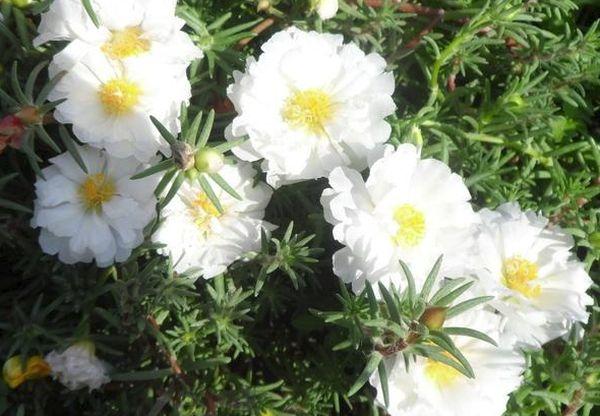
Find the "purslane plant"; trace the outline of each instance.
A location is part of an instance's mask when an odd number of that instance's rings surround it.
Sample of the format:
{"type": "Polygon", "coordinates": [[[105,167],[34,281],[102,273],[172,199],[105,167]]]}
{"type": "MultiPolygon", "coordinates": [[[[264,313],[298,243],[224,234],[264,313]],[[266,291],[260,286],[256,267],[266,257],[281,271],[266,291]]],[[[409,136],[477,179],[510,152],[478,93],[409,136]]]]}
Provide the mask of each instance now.
{"type": "Polygon", "coordinates": [[[387,286],[380,282],[377,287],[382,300],[378,300],[372,285],[367,281],[365,287],[357,297],[352,297],[343,284],[340,286],[342,295],[338,297],[342,305],[342,312],[313,312],[328,322],[345,328],[348,333],[348,340],[342,342],[333,348],[337,350],[348,348],[367,348],[371,350],[367,364],[360,376],[349,390],[349,394],[355,394],[375,371],[379,371],[380,386],[386,406],[390,403],[387,369],[383,358],[390,358],[403,364],[409,370],[416,355],[437,361],[469,378],[475,377],[472,367],[455,345],[449,335],[459,335],[472,337],[497,346],[497,341],[491,338],[485,333],[472,328],[453,327],[449,329],[445,328],[445,321],[488,302],[492,297],[475,297],[454,303],[457,299],[471,288],[475,282],[460,278],[440,284],[438,275],[442,264],[442,257],[440,257],[426,278],[421,290],[417,290],[415,280],[408,266],[400,261],[407,288],[398,291],[395,285],[387,286]]]}
{"type": "Polygon", "coordinates": [[[468,6],[446,2],[411,3],[392,0],[322,1],[167,1],[57,0],[44,2],[12,0],[0,3],[0,111],[7,115],[0,119],[0,257],[13,276],[0,280],[1,351],[6,358],[0,390],[0,411],[20,414],[43,410],[51,414],[75,409],[92,414],[324,415],[337,414],[443,415],[502,414],[526,416],[590,414],[597,399],[598,328],[592,281],[599,253],[597,197],[600,157],[594,129],[600,44],[592,13],[578,13],[574,2],[473,1],[468,6]],[[28,228],[31,213],[42,222],[42,236],[28,228]],[[77,144],[62,122],[72,123],[75,138],[103,149],[77,144]],[[233,138],[231,128],[245,116],[245,130],[233,138]],[[46,88],[42,82],[46,62],[51,60],[46,88]],[[334,273],[353,286],[338,284],[334,273]]]}

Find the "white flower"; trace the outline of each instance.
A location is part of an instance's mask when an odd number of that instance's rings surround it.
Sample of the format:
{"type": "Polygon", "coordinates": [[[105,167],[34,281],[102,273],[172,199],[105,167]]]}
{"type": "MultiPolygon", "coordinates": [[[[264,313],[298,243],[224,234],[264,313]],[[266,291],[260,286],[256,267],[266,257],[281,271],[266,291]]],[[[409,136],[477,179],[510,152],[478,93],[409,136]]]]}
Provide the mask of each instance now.
{"type": "Polygon", "coordinates": [[[312,6],[314,10],[316,10],[320,18],[324,20],[333,18],[336,14],[339,8],[339,0],[311,0],[313,4],[312,6]]]}
{"type": "Polygon", "coordinates": [[[390,152],[373,164],[366,183],[359,172],[346,168],[336,168],[329,177],[330,188],[324,191],[321,201],[324,207],[326,220],[333,225],[334,238],[346,247],[333,254],[334,273],[347,283],[351,283],[356,293],[363,289],[366,279],[375,285],[379,281],[385,284],[405,282],[399,259],[407,263],[418,285],[422,283],[438,257],[444,255],[441,272],[443,276],[457,276],[464,272],[465,260],[468,256],[476,217],[469,203],[470,195],[461,177],[451,172],[448,166],[434,159],[421,160],[415,146],[404,143],[396,151],[390,152]]]}
{"type": "MultiPolygon", "coordinates": [[[[510,393],[520,385],[525,363],[524,357],[513,349],[512,345],[501,345],[497,347],[478,339],[462,336],[452,336],[454,343],[473,368],[475,379],[469,379],[452,367],[426,358],[420,357],[410,363],[408,371],[401,356],[394,356],[384,359],[388,375],[389,397],[388,413],[392,416],[500,416],[504,413],[510,393]]],[[[446,326],[471,328],[484,333],[496,341],[500,338],[501,317],[493,313],[479,308],[448,320],[446,326]]],[[[371,384],[378,389],[377,400],[383,407],[384,399],[377,371],[371,378],[371,384]]]]}
{"type": "Polygon", "coordinates": [[[175,270],[181,273],[188,271],[197,272],[205,278],[210,278],[224,272],[230,264],[239,259],[245,254],[260,249],[261,228],[272,229],[271,225],[262,220],[264,213],[273,191],[264,183],[254,184],[255,171],[250,164],[242,162],[233,165],[224,165],[218,172],[237,193],[242,199],[238,200],[221,189],[216,183],[211,183],[224,212],[219,212],[202,189],[198,181],[184,183],[175,197],[162,212],[164,221],[153,237],[153,241],[167,245],[161,252],[171,256],[175,265],[175,270]]]}
{"type": "Polygon", "coordinates": [[[586,272],[582,263],[576,260],[570,251],[574,244],[572,238],[557,227],[549,227],[547,219],[530,211],[523,212],[517,204],[509,203],[500,206],[495,212],[484,208],[480,213],[482,224],[476,240],[477,250],[476,265],[481,293],[497,297],[491,304],[507,318],[507,333],[516,336],[517,340],[529,346],[536,347],[567,333],[573,321],[587,322],[588,316],[585,307],[593,304],[593,300],[586,292],[593,282],[586,272]]]}
{"type": "Polygon", "coordinates": [[[51,165],[42,171],[45,179],[39,178],[35,184],[37,197],[31,226],[41,228],[39,241],[43,251],[51,255],[58,254],[60,260],[65,263],[88,262],[95,260],[99,267],[105,267],[117,262],[124,261],[130,256],[132,249],[143,242],[143,228],[154,218],[156,201],[153,192],[158,178],[150,177],[134,181],[129,178],[146,167],[131,159],[119,159],[110,157],[102,151],[85,146],[78,149],[88,171],[87,175],[76,163],[72,156],[66,153],[50,159],[51,165]]]}
{"type": "Polygon", "coordinates": [[[54,351],[50,352],[44,359],[50,365],[52,377],[59,380],[64,386],[71,390],[76,390],[87,387],[91,390],[97,389],[111,380],[107,374],[107,365],[95,356],[93,344],[88,342],[81,342],[71,346],[61,353],[54,351]]]}
{"type": "Polygon", "coordinates": [[[54,0],[47,12],[43,14],[39,28],[39,35],[33,42],[37,46],[51,40],[66,40],[71,42],[59,56],[62,71],[68,69],[89,52],[101,52],[113,60],[125,60],[138,59],[147,60],[147,64],[162,62],[176,65],[182,73],[191,61],[202,56],[201,51],[193,44],[188,35],[180,30],[184,24],[183,20],[175,16],[176,0],[92,0],[92,7],[99,20],[100,26],[96,27],[82,5],[82,0],[54,0]]]}
{"type": "Polygon", "coordinates": [[[182,102],[187,102],[191,94],[189,81],[184,75],[177,77],[167,71],[165,65],[147,66],[138,61],[134,61],[123,64],[110,61],[102,54],[90,53],[80,60],[61,80],[50,95],[50,100],[67,99],[56,108],[54,116],[60,123],[72,123],[74,133],[81,141],[106,150],[113,156],[125,158],[133,156],[143,163],[154,157],[159,150],[166,154],[170,151],[167,144],[150,120],[151,114],[174,134],[179,131],[178,117],[182,102]]]}
{"type": "Polygon", "coordinates": [[[275,34],[262,48],[263,53],[258,60],[248,58],[246,73],[234,72],[235,83],[229,87],[228,94],[238,114],[225,133],[228,140],[249,136],[249,141],[233,150],[238,157],[250,161],[264,159],[263,168],[268,174],[267,181],[274,186],[302,180],[324,177],[336,166],[349,166],[361,170],[365,168],[368,155],[389,138],[391,129],[385,118],[394,112],[395,106],[391,97],[394,89],[394,75],[385,71],[386,61],[376,53],[366,55],[354,44],[343,44],[343,36],[301,31],[295,27],[275,34]]]}

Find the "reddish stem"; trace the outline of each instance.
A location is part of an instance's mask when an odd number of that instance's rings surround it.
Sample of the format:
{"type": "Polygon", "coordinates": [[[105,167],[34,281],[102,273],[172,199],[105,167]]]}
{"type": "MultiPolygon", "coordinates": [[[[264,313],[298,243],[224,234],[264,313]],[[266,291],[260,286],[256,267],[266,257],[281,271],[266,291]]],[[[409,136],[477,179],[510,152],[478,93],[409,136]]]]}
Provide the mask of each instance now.
{"type": "Polygon", "coordinates": [[[241,49],[247,45],[258,35],[270,27],[275,23],[275,19],[271,17],[265,19],[257,25],[251,30],[256,36],[243,39],[238,42],[237,47],[239,49],[241,49]]]}
{"type": "MultiPolygon", "coordinates": [[[[406,2],[402,0],[392,0],[397,6],[398,10],[404,13],[410,13],[425,16],[431,16],[432,18],[428,25],[415,36],[406,43],[404,47],[406,49],[412,49],[416,47],[420,44],[422,38],[433,30],[434,27],[444,18],[445,10],[440,8],[438,9],[419,5],[406,2]]],[[[384,0],[365,0],[364,4],[373,8],[379,8],[384,6],[384,0]]]]}

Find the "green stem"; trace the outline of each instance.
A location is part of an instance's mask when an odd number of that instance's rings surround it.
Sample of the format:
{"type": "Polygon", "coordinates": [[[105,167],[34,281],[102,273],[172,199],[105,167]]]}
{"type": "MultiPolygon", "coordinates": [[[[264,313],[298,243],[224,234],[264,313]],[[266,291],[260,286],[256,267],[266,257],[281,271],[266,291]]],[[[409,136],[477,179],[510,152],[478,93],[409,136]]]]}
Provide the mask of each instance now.
{"type": "Polygon", "coordinates": [[[435,102],[439,93],[439,84],[438,80],[440,71],[442,67],[457,51],[464,42],[474,34],[467,31],[455,37],[453,40],[440,54],[434,63],[429,84],[430,90],[430,95],[426,106],[428,107],[432,106],[435,102]]]}

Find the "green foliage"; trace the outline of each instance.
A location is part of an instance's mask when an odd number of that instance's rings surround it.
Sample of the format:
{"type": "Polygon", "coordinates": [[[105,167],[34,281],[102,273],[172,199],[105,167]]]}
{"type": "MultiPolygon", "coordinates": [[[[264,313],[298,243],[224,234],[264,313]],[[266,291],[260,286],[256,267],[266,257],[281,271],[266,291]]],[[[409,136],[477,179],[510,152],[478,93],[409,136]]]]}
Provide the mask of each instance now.
{"type": "MultiPolygon", "coordinates": [[[[174,273],[168,260],[155,254],[158,247],[146,241],[127,262],[103,270],[89,265],[66,266],[40,251],[35,230],[30,229],[34,177],[60,149],[77,153],[70,131],[45,118],[58,103],[45,102],[53,81],[48,80],[45,64],[63,45],[57,43],[36,48],[32,44],[40,14],[51,1],[34,1],[22,7],[3,0],[0,5],[0,118],[33,106],[39,118],[27,121],[25,145],[19,150],[6,148],[0,158],[0,356],[44,354],[83,339],[94,340],[99,357],[112,364],[112,381],[99,391],[68,391],[50,379],[31,381],[13,391],[0,382],[0,415],[332,415],[384,415],[373,405],[373,390],[363,385],[387,351],[411,340],[403,351],[444,360],[470,376],[469,366],[447,336],[462,335],[487,340],[485,335],[465,328],[429,327],[435,314],[455,315],[475,303],[454,302],[468,282],[459,281],[436,292],[433,280],[418,295],[410,284],[401,291],[367,287],[359,297],[350,293],[331,272],[331,255],[337,248],[318,202],[324,181],[305,182],[277,190],[265,219],[284,228],[263,235],[262,250],[235,264],[227,274],[208,281],[174,273]],[[381,290],[385,300],[381,305],[374,301],[373,290],[381,290]]],[[[464,176],[478,206],[492,208],[508,200],[518,200],[523,207],[540,211],[574,235],[578,255],[598,283],[600,203],[600,47],[599,8],[591,1],[449,0],[423,1],[422,7],[392,0],[343,0],[337,18],[323,22],[309,10],[309,0],[277,0],[258,11],[256,0],[180,0],[178,10],[192,39],[203,48],[206,58],[192,64],[188,72],[194,96],[182,119],[183,133],[176,138],[157,125],[170,144],[194,156],[209,148],[222,155],[231,148],[223,143],[223,131],[234,115],[224,94],[235,70],[243,69],[244,57],[259,54],[260,45],[273,33],[293,23],[303,28],[340,33],[366,50],[383,54],[395,76],[397,113],[392,119],[392,143],[413,142],[423,146],[423,154],[443,160],[464,176]]],[[[542,351],[528,353],[529,365],[523,386],[512,396],[507,416],[593,415],[593,405],[600,405],[600,355],[599,310],[595,305],[583,339],[556,340],[542,351]]],[[[162,161],[145,173],[164,172],[171,176],[157,190],[164,203],[191,169],[208,190],[215,186],[236,193],[211,173],[185,163],[176,157],[162,161]]]]}
{"type": "MultiPolygon", "coordinates": [[[[525,382],[518,392],[514,394],[509,405],[508,415],[534,414],[563,415],[571,415],[580,414],[586,416],[592,415],[593,408],[600,405],[600,383],[598,383],[598,366],[600,362],[600,343],[597,333],[590,333],[579,343],[572,339],[569,343],[556,342],[549,345],[545,351],[533,352],[528,355],[528,370],[525,375],[525,382]]],[[[597,318],[592,324],[593,331],[597,331],[597,318]]]]}
{"type": "Polygon", "coordinates": [[[224,162],[224,158],[222,154],[241,144],[243,140],[224,142],[211,146],[207,146],[212,130],[215,117],[215,113],[212,109],[204,121],[203,113],[199,112],[192,121],[188,120],[186,107],[182,106],[181,117],[181,132],[176,139],[157,119],[151,116],[151,120],[161,135],[168,142],[172,154],[171,158],[164,160],[133,176],[132,179],[140,179],[159,173],[163,175],[155,191],[156,197],[162,197],[165,190],[168,186],[169,188],[160,202],[162,207],[166,206],[177,193],[186,178],[190,180],[197,180],[204,191],[218,211],[222,213],[223,209],[210,182],[212,182],[237,199],[242,199],[239,195],[221,176],[217,171],[224,162]]]}
{"type": "Polygon", "coordinates": [[[324,312],[314,311],[316,315],[322,317],[325,322],[334,324],[347,330],[348,334],[345,340],[334,346],[333,350],[339,351],[348,348],[360,349],[367,345],[366,353],[369,357],[366,366],[349,390],[348,395],[352,396],[364,385],[377,368],[387,404],[388,400],[386,370],[381,360],[387,356],[400,355],[408,366],[414,356],[421,356],[433,359],[454,368],[468,378],[475,378],[474,372],[466,359],[448,335],[459,335],[473,337],[496,345],[486,334],[468,328],[450,327],[448,332],[444,324],[445,320],[491,300],[491,297],[481,297],[464,300],[455,304],[456,300],[472,286],[473,282],[465,282],[465,279],[455,279],[450,283],[443,285],[430,297],[431,289],[438,286],[436,282],[442,258],[440,258],[433,267],[420,293],[415,292],[414,279],[406,265],[402,264],[408,283],[406,289],[400,292],[393,287],[389,291],[380,281],[378,289],[384,302],[378,302],[370,282],[358,297],[349,294],[344,284],[340,286],[342,310],[334,312],[324,312]]]}

